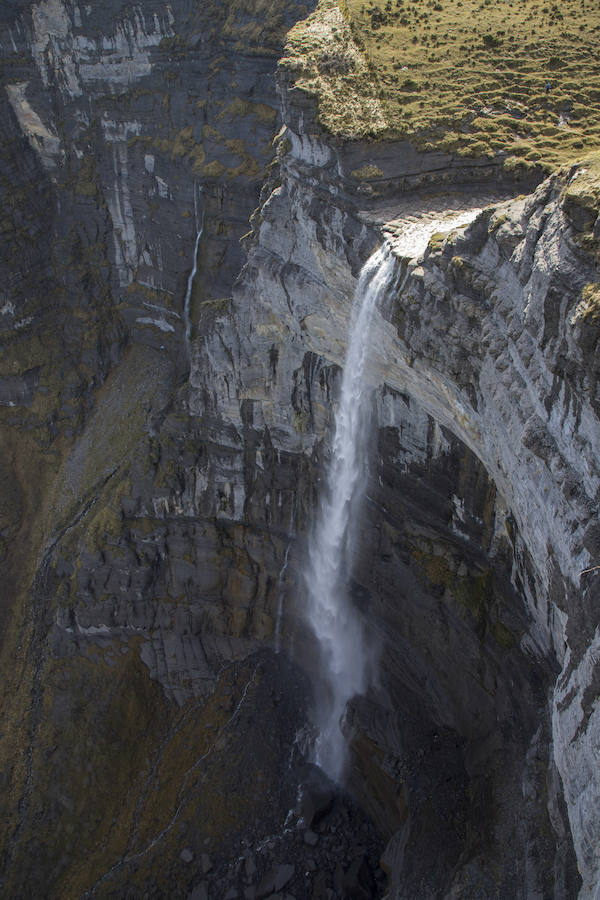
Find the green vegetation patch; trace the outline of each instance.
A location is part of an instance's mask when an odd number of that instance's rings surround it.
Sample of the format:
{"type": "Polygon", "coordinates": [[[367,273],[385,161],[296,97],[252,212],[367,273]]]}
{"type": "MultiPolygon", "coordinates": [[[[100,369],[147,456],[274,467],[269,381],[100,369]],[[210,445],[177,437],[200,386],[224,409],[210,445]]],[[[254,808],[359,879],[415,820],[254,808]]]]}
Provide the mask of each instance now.
{"type": "Polygon", "coordinates": [[[372,72],[367,58],[354,40],[347,14],[343,14],[335,0],[320,0],[316,10],[305,20],[299,23],[289,32],[284,57],[280,62],[281,67],[288,70],[298,87],[317,97],[319,118],[322,124],[333,133],[349,137],[382,135],[388,126],[379,95],[376,73],[372,72]]]}
{"type": "Polygon", "coordinates": [[[99,193],[98,180],[95,162],[95,158],[91,155],[84,158],[81,163],[76,177],[75,192],[81,196],[96,197],[99,193]]]}
{"type": "Polygon", "coordinates": [[[600,153],[596,152],[588,155],[571,175],[563,193],[563,198],[567,205],[574,204],[581,210],[585,212],[588,225],[593,225],[600,211],[600,153]]]}
{"type": "Polygon", "coordinates": [[[263,124],[274,127],[277,120],[277,111],[272,107],[262,103],[257,102],[253,102],[236,97],[229,104],[219,115],[219,118],[228,118],[235,119],[249,117],[253,117],[263,124]]]}
{"type": "Polygon", "coordinates": [[[372,179],[376,179],[384,176],[383,171],[378,167],[372,164],[364,164],[362,167],[351,172],[351,176],[362,181],[372,179]]]}
{"type": "Polygon", "coordinates": [[[206,158],[206,153],[202,144],[196,142],[192,126],[187,126],[175,134],[173,138],[153,138],[146,136],[132,136],[128,142],[129,146],[141,145],[145,151],[161,153],[170,157],[171,160],[184,159],[190,163],[195,173],[201,172],[206,158]]]}
{"type": "Polygon", "coordinates": [[[576,242],[585,250],[595,256],[598,262],[600,258],[600,241],[596,224],[600,213],[600,152],[587,154],[581,163],[566,173],[565,182],[561,197],[562,207],[574,230],[576,242]]]}
{"type": "Polygon", "coordinates": [[[571,321],[573,325],[578,321],[591,322],[595,324],[600,324],[600,284],[595,283],[593,284],[587,284],[583,289],[582,294],[582,298],[575,310],[571,321]]]}
{"type": "Polygon", "coordinates": [[[421,549],[412,549],[413,556],[427,580],[432,584],[449,592],[456,602],[468,612],[474,622],[475,629],[481,640],[490,634],[503,649],[510,649],[515,643],[515,637],[500,619],[501,607],[494,586],[494,580],[491,570],[460,576],[456,573],[448,558],[442,554],[425,551],[421,549]]]}
{"type": "Polygon", "coordinates": [[[337,135],[362,138],[371,134],[409,139],[422,149],[442,149],[468,156],[493,157],[502,151],[510,158],[509,167],[518,172],[539,165],[547,171],[578,157],[598,144],[600,133],[600,5],[578,0],[567,0],[560,4],[529,0],[342,0],[322,0],[313,14],[290,30],[283,66],[294,76],[297,86],[317,95],[320,123],[337,135]]]}

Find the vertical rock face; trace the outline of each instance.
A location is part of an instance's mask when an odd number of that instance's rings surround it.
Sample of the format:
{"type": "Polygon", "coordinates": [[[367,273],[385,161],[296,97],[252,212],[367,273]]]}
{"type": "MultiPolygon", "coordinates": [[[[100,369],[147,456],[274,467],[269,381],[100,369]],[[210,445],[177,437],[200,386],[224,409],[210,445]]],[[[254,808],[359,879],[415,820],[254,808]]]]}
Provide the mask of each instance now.
{"type": "Polygon", "coordinates": [[[190,415],[187,386],[192,340],[202,352],[204,323],[227,310],[243,257],[239,241],[257,204],[280,114],[273,73],[295,13],[291,4],[143,4],[106,3],[83,6],[44,2],[12,5],[0,14],[3,212],[0,393],[2,477],[1,531],[3,648],[2,818],[2,893],[13,896],[72,896],[153,890],[185,894],[204,878],[202,852],[216,853],[209,880],[237,858],[241,835],[257,842],[280,827],[294,799],[293,784],[285,779],[296,725],[303,723],[303,686],[289,669],[248,657],[272,631],[271,600],[285,536],[256,532],[243,517],[229,474],[251,469],[237,432],[190,415]],[[185,309],[186,287],[200,228],[196,277],[185,309]],[[250,719],[275,742],[252,737],[250,719]],[[231,778],[217,774],[227,759],[231,778]],[[179,857],[190,842],[194,859],[179,857]],[[245,625],[249,608],[257,627],[245,625]]]}
{"type": "MultiPolygon", "coordinates": [[[[306,539],[315,513],[344,359],[349,310],[358,272],[385,232],[394,240],[419,219],[443,220],[445,212],[485,207],[469,226],[434,235],[418,260],[401,259],[377,324],[370,370],[372,462],[351,590],[380,665],[377,681],[348,711],[352,789],[389,843],[383,857],[391,897],[592,897],[597,883],[600,786],[598,775],[598,421],[597,200],[581,169],[552,178],[523,198],[501,199],[535,186],[504,183],[496,168],[394,144],[338,144],[315,126],[311,102],[280,73],[278,97],[273,76],[286,30],[304,11],[290,4],[105,4],[80,7],[49,0],[0,15],[4,75],[0,113],[3,211],[0,400],[0,559],[3,569],[3,732],[0,738],[2,793],[2,890],[9,896],[116,896],[201,890],[217,897],[269,877],[264,839],[290,841],[283,825],[295,795],[291,749],[305,719],[306,683],[314,652],[302,621],[306,539]],[[282,655],[271,654],[280,614],[282,655]],[[243,841],[246,863],[234,868],[243,841]]],[[[352,884],[352,863],[341,876],[295,874],[286,888],[299,897],[352,884]]]]}
{"type": "MultiPolygon", "coordinates": [[[[401,279],[403,285],[374,342],[375,421],[379,422],[378,463],[368,490],[369,509],[356,570],[355,594],[382,655],[380,688],[353,709],[357,779],[366,781],[365,802],[384,827],[397,830],[387,852],[397,896],[432,896],[442,883],[450,894],[569,896],[577,890],[569,833],[569,820],[581,869],[593,884],[595,863],[585,833],[597,802],[578,795],[566,818],[560,785],[574,778],[564,756],[562,698],[570,673],[569,615],[579,619],[591,584],[578,588],[580,572],[593,562],[584,540],[596,520],[595,446],[597,421],[586,383],[597,376],[581,326],[595,330],[593,316],[582,317],[581,294],[595,277],[595,259],[580,248],[581,233],[572,225],[568,176],[545,183],[532,197],[491,206],[469,227],[431,241],[420,265],[410,264],[401,279]],[[444,847],[433,864],[424,844],[444,847]],[[389,786],[395,781],[398,801],[391,800],[389,786]],[[451,874],[462,852],[465,864],[451,874]]],[[[283,449],[299,444],[319,464],[329,401],[335,397],[352,285],[353,250],[365,258],[372,234],[353,203],[343,153],[289,129],[281,143],[281,178],[263,204],[248,264],[233,303],[248,338],[239,377],[244,397],[258,403],[272,442],[283,449]],[[284,385],[295,384],[289,408],[284,385]]],[[[593,704],[581,718],[579,736],[591,751],[594,741],[593,704]]],[[[594,638],[594,618],[590,615],[582,647],[594,638]]],[[[582,704],[582,692],[572,688],[570,700],[582,704]]],[[[596,795],[594,777],[585,786],[596,795]]]]}

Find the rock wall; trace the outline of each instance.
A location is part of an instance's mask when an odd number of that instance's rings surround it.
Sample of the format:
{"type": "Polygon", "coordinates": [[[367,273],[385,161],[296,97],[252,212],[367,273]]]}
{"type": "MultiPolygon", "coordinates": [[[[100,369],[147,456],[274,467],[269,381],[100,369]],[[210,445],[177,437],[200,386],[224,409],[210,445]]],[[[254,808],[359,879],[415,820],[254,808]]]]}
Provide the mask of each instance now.
{"type": "MultiPolygon", "coordinates": [[[[276,65],[287,28],[304,13],[292,3],[86,7],[50,1],[1,14],[4,242],[0,450],[3,462],[0,546],[4,585],[1,889],[11,896],[220,895],[258,889],[300,852],[286,828],[296,789],[313,649],[302,618],[305,541],[315,513],[345,354],[345,335],[358,270],[385,234],[398,248],[398,274],[377,324],[369,386],[372,391],[372,464],[352,590],[378,660],[378,677],[366,697],[355,699],[346,722],[353,757],[350,788],[386,842],[389,897],[593,897],[599,876],[600,784],[597,775],[598,314],[596,305],[598,196],[581,167],[536,185],[502,176],[500,165],[416,152],[406,144],[348,142],[326,138],[315,121],[312,101],[276,65]],[[449,214],[484,206],[469,227],[434,234],[418,259],[403,258],[401,235],[428,218],[443,223],[449,214]]],[[[326,819],[302,842],[303,855],[285,888],[298,897],[353,892],[374,854],[373,826],[345,810],[346,830],[326,819]],[[362,821],[369,850],[358,851],[356,833],[362,821]]],[[[361,881],[367,896],[378,895],[374,875],[361,881]]]]}
{"type": "MultiPolygon", "coordinates": [[[[577,888],[560,785],[562,777],[581,874],[588,873],[582,894],[594,890],[595,842],[589,840],[598,783],[585,765],[586,793],[565,754],[564,729],[594,751],[594,700],[587,706],[581,688],[568,687],[575,645],[586,654],[595,634],[594,616],[582,610],[595,590],[589,541],[597,524],[596,473],[593,472],[597,417],[588,387],[595,382],[596,318],[584,313],[582,294],[596,277],[595,257],[583,248],[586,229],[578,222],[570,192],[578,171],[547,181],[531,196],[488,206],[468,229],[433,237],[422,260],[400,264],[402,288],[377,333],[374,382],[381,384],[374,404],[379,428],[379,464],[369,487],[368,523],[357,565],[356,596],[381,650],[381,684],[368,704],[360,704],[354,726],[385,754],[384,771],[410,771],[416,782],[427,777],[421,754],[428,741],[409,711],[430,710],[430,735],[449,727],[474,796],[466,818],[485,816],[485,850],[469,846],[469,861],[449,889],[483,891],[485,895],[570,896],[577,888]],[[537,867],[534,859],[553,859],[555,868],[537,867]],[[490,875],[492,857],[504,876],[490,875]]],[[[381,214],[376,196],[371,209],[357,191],[353,197],[343,149],[290,129],[282,136],[280,177],[262,205],[245,277],[236,289],[248,357],[241,362],[239,393],[257,403],[272,441],[283,449],[297,443],[319,466],[327,428],[327,409],[336,389],[356,260],[367,256],[373,236],[367,221],[381,214]]],[[[431,858],[410,834],[427,833],[424,823],[400,829],[390,851],[401,897],[433,893],[436,879],[453,883],[449,873],[431,873],[431,858]]],[[[464,172],[444,171],[445,203],[466,206],[479,194],[462,183],[464,172]]],[[[406,196],[390,194],[387,180],[387,206],[397,204],[392,233],[401,233],[406,196]]],[[[382,823],[402,819],[388,807],[378,810],[382,823]]],[[[593,677],[588,675],[586,701],[594,697],[593,677]]],[[[405,780],[418,798],[425,788],[405,780]]]]}

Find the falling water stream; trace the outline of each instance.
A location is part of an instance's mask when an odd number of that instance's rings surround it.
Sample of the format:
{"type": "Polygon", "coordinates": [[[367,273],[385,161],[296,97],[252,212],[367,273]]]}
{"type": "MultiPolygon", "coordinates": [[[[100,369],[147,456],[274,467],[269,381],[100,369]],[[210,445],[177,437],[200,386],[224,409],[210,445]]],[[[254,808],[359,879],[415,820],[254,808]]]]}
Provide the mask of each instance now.
{"type": "MultiPolygon", "coordinates": [[[[184,303],[184,318],[186,345],[190,346],[192,328],[191,323],[191,310],[190,312],[192,290],[198,267],[198,254],[199,244],[203,234],[204,229],[205,209],[203,206],[198,226],[197,196],[195,190],[194,195],[194,204],[196,223],[198,229],[194,247],[193,264],[188,278],[184,303]]],[[[198,192],[203,194],[203,188],[201,187],[198,192]]]]}
{"type": "Polygon", "coordinates": [[[278,578],[278,603],[276,616],[275,633],[275,652],[279,654],[281,650],[281,643],[283,619],[285,595],[285,579],[287,570],[290,551],[295,539],[294,524],[296,509],[296,501],[295,499],[290,512],[290,519],[288,532],[289,538],[284,556],[284,560],[278,578]]]}
{"type": "Polygon", "coordinates": [[[307,618],[316,637],[320,655],[319,683],[316,690],[315,724],[318,730],[314,748],[314,760],[334,781],[342,778],[348,748],[341,727],[348,700],[367,689],[373,663],[372,653],[366,643],[363,626],[349,596],[355,526],[365,486],[369,435],[367,424],[370,390],[367,366],[372,350],[370,343],[371,329],[374,313],[384,293],[389,290],[392,274],[398,262],[385,244],[368,261],[361,272],[355,294],[339,404],[335,417],[335,432],[324,492],[310,546],[307,576],[307,618]]]}
{"type": "Polygon", "coordinates": [[[376,355],[371,332],[376,311],[386,293],[392,291],[399,271],[398,258],[409,260],[423,255],[432,234],[464,226],[474,219],[480,210],[474,208],[425,216],[418,221],[404,221],[393,237],[393,250],[388,242],[372,255],[361,272],[355,293],[340,398],[335,418],[335,434],[318,516],[310,542],[306,579],[307,595],[305,617],[315,636],[320,662],[315,677],[315,723],[317,731],[313,751],[314,761],[335,781],[342,780],[348,751],[343,729],[347,703],[353,696],[363,694],[372,681],[376,662],[374,648],[368,645],[359,613],[352,604],[349,592],[358,519],[367,479],[369,435],[368,418],[372,384],[367,365],[376,355]]]}

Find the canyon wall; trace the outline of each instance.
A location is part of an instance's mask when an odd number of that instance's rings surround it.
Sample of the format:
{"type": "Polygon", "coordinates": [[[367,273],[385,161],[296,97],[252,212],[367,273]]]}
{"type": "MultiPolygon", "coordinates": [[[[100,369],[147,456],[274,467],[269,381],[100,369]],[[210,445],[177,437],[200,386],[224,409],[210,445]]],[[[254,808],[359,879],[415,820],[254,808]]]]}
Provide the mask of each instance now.
{"type": "MultiPolygon", "coordinates": [[[[593,897],[600,876],[598,742],[598,444],[597,182],[584,167],[519,183],[496,162],[419,152],[405,142],[336,141],[317,125],[314,102],[278,63],[287,29],[309,10],[293,4],[103,4],[82,7],[49,0],[2,12],[3,276],[0,400],[3,726],[0,742],[2,887],[7,896],[217,896],[269,887],[267,868],[289,862],[288,812],[294,805],[315,653],[302,618],[307,538],[314,521],[345,357],[349,313],[359,269],[384,238],[397,250],[397,269],[376,325],[367,390],[372,391],[371,464],[351,589],[379,667],[368,694],[352,702],[345,726],[352,756],[349,789],[382,839],[389,897],[593,897]],[[405,237],[430,222],[430,239],[416,252],[405,237]],[[471,225],[452,224],[470,210],[471,225]]],[[[298,857],[286,889],[297,897],[352,892],[335,873],[336,838],[321,831],[316,871],[298,857]]]]}

